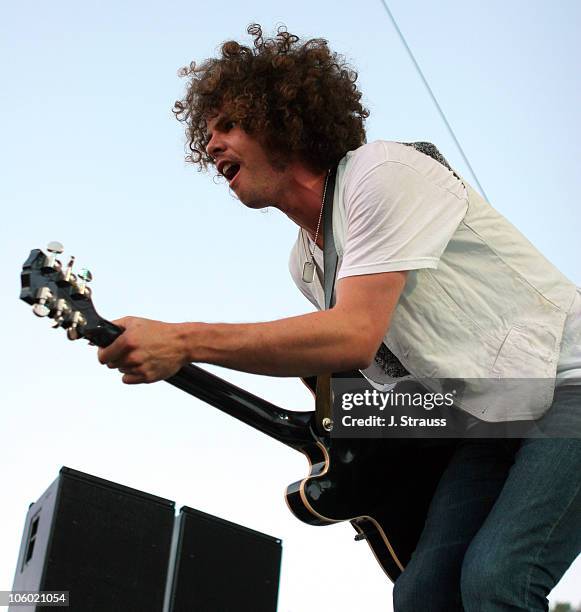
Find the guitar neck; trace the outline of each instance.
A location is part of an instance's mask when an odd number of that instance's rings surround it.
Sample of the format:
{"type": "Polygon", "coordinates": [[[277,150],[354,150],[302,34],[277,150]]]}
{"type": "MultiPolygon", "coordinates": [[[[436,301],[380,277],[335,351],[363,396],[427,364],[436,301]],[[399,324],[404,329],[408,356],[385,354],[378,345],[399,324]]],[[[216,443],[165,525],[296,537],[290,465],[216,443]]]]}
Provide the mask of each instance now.
{"type": "MultiPolygon", "coordinates": [[[[33,307],[33,311],[37,316],[55,319],[58,325],[67,330],[67,335],[71,341],[83,337],[99,347],[108,346],[125,331],[121,327],[99,316],[92,303],[91,292],[86,285],[93,277],[86,269],[77,277],[72,273],[73,257],[65,269],[56,256],[64,251],[61,243],[53,242],[47,247],[48,255],[39,249],[33,249],[22,266],[20,298],[33,307]]],[[[300,412],[284,410],[193,365],[187,365],[166,381],[177,387],[281,442],[300,451],[313,442],[311,423],[313,412],[300,412]]]]}
{"type": "MultiPolygon", "coordinates": [[[[165,381],[194,396],[290,447],[300,450],[313,441],[310,425],[314,412],[302,412],[285,410],[226,381],[196,366],[188,364],[165,381]]],[[[99,346],[108,346],[123,332],[121,328],[104,319],[100,319],[98,325],[86,337],[99,346]]]]}
{"type": "Polygon", "coordinates": [[[292,411],[281,408],[230,383],[194,365],[186,365],[176,374],[165,381],[209,404],[269,436],[297,450],[301,450],[314,440],[310,427],[313,411],[305,412],[292,411]]]}

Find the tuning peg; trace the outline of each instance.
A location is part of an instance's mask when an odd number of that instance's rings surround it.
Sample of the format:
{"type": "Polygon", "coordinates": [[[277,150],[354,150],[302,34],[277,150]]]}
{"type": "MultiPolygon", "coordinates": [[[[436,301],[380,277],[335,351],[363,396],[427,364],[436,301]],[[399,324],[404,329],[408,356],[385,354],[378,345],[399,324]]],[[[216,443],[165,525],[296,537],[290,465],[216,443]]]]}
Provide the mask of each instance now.
{"type": "Polygon", "coordinates": [[[67,300],[63,298],[57,300],[52,309],[51,317],[54,321],[52,327],[55,328],[63,327],[67,327],[73,317],[72,310],[71,306],[67,300]]]}
{"type": "Polygon", "coordinates": [[[81,337],[79,330],[76,328],[72,328],[72,327],[68,329],[67,330],[67,338],[72,341],[80,339],[81,337]]]}
{"type": "Polygon", "coordinates": [[[73,282],[76,280],[74,275],[72,272],[73,267],[75,260],[75,256],[71,256],[64,273],[64,278],[62,279],[66,282],[73,282]]]}
{"type": "Polygon", "coordinates": [[[39,317],[45,317],[50,313],[51,309],[47,304],[48,301],[50,303],[53,299],[52,293],[49,288],[45,286],[39,289],[37,293],[36,297],[38,301],[33,305],[32,309],[34,314],[39,317]]]}
{"type": "Polygon", "coordinates": [[[92,274],[89,269],[83,268],[78,275],[85,283],[90,283],[93,279],[93,278],[92,274]]]}
{"type": "Polygon", "coordinates": [[[71,324],[67,331],[67,336],[69,340],[76,340],[82,337],[83,328],[86,324],[86,319],[80,311],[75,311],[71,318],[71,324]]]}
{"type": "Polygon", "coordinates": [[[64,247],[60,242],[56,241],[51,241],[47,246],[47,251],[48,251],[57,255],[62,253],[64,251],[64,247]]]}
{"type": "Polygon", "coordinates": [[[34,304],[32,308],[33,313],[37,316],[39,317],[43,317],[47,316],[50,312],[50,308],[43,304],[34,304]]]}
{"type": "Polygon", "coordinates": [[[78,278],[77,285],[78,294],[83,295],[90,295],[90,290],[88,286],[87,286],[93,279],[92,273],[88,269],[84,268],[78,273],[77,278],[78,278]]]}
{"type": "Polygon", "coordinates": [[[45,260],[44,265],[45,268],[60,269],[60,264],[57,259],[58,255],[59,255],[64,251],[64,247],[61,243],[56,241],[51,241],[47,246],[47,250],[49,253],[45,260]]]}
{"type": "Polygon", "coordinates": [[[55,323],[54,327],[58,327],[71,310],[71,308],[67,301],[63,298],[61,298],[56,301],[54,308],[54,313],[53,318],[55,319],[55,323]]]}

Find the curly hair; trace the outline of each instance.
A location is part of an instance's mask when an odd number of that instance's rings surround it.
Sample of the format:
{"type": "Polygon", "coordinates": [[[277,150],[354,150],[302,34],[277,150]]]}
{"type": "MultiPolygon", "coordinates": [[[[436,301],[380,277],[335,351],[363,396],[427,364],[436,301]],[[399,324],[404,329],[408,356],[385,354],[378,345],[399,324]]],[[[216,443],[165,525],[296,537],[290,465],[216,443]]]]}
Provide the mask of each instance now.
{"type": "Polygon", "coordinates": [[[315,39],[299,42],[299,37],[288,32],[285,26],[280,26],[273,38],[263,38],[261,25],[251,24],[246,31],[254,38],[252,48],[231,40],[222,43],[220,57],[208,59],[199,65],[194,62],[180,70],[179,75],[188,78],[185,98],[174,103],[173,111],[177,119],[185,124],[189,153],[185,159],[205,170],[214,161],[207,153],[208,136],[206,120],[219,112],[225,113],[229,119],[238,123],[244,131],[257,137],[270,153],[281,162],[297,158],[313,170],[322,171],[337,163],[347,151],[355,149],[365,142],[364,122],[370,112],[361,105],[361,93],[356,86],[357,74],[346,62],[344,57],[330,50],[325,39],[315,39]]]}

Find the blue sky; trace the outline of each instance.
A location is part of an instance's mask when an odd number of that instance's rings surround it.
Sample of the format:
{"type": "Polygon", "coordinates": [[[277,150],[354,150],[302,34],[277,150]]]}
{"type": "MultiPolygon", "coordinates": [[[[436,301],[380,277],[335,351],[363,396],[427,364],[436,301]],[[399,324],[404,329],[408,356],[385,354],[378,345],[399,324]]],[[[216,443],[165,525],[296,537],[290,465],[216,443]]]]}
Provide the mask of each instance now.
{"type": "MultiPolygon", "coordinates": [[[[131,314],[172,321],[264,321],[309,311],[311,307],[294,288],[286,270],[295,227],[275,210],[263,213],[246,210],[228,194],[226,186],[184,164],[184,132],[171,113],[172,102],[182,95],[184,83],[176,74],[181,65],[213,55],[221,40],[245,37],[245,27],[256,20],[269,31],[282,22],[302,37],[323,36],[356,66],[370,115],[367,139],[434,141],[454,166],[471,178],[395,33],[380,1],[271,3],[264,1],[210,3],[109,1],[5,3],[0,10],[0,55],[2,59],[0,175],[3,339],[1,420],[4,439],[0,473],[5,494],[0,532],[0,589],[10,589],[26,510],[65,465],[160,495],[284,539],[280,612],[313,612],[331,604],[337,612],[363,608],[370,612],[390,609],[391,589],[364,543],[354,543],[349,525],[315,528],[302,525],[288,511],[281,496],[285,486],[308,473],[304,458],[165,384],[125,388],[116,375],[99,366],[91,347],[71,342],[29,313],[17,299],[19,268],[30,250],[57,239],[94,273],[94,300],[102,315],[111,318],[131,314]]],[[[504,2],[392,0],[390,6],[493,205],[517,225],[540,250],[577,284],[581,284],[579,231],[580,149],[579,31],[581,6],[578,2],[504,2]]],[[[226,378],[288,408],[310,409],[310,398],[298,381],[272,379],[221,371],[226,378]]],[[[554,592],[563,599],[580,601],[581,565],[577,563],[554,592]]]]}

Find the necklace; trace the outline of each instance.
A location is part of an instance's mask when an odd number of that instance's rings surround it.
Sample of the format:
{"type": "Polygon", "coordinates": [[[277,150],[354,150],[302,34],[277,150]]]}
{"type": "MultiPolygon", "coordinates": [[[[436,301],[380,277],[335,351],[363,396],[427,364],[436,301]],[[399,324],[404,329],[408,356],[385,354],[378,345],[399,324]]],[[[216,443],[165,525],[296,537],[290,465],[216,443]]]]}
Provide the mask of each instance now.
{"type": "Polygon", "coordinates": [[[330,171],[328,171],[326,175],[320,211],[317,224],[314,240],[310,254],[310,259],[303,264],[302,279],[304,283],[311,283],[314,278],[314,272],[315,268],[314,259],[314,253],[321,223],[326,194],[327,187],[330,171]]]}

